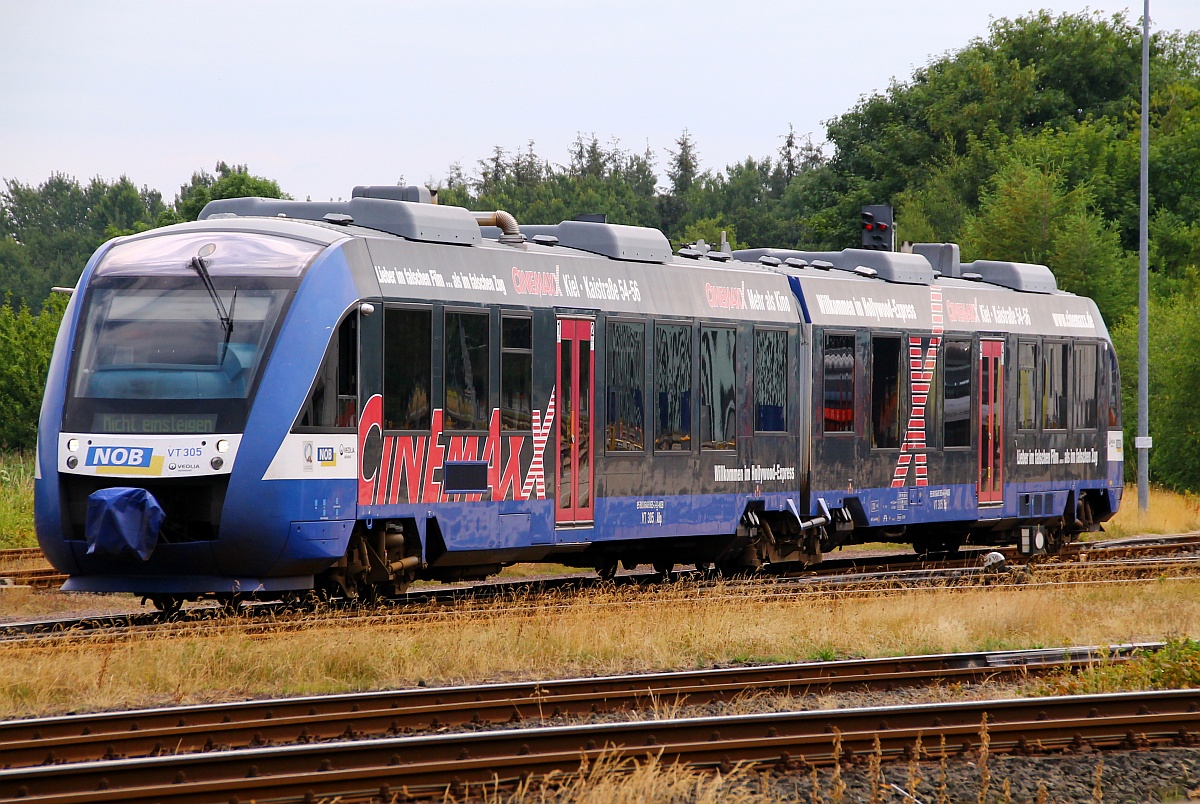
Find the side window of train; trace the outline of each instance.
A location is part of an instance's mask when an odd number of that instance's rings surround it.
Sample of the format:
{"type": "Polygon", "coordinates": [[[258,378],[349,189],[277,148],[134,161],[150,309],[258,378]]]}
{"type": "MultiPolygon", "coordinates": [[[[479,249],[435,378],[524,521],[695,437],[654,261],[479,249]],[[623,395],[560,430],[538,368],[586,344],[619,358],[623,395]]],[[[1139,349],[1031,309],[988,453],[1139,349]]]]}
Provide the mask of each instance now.
{"type": "Polygon", "coordinates": [[[824,338],[823,363],[823,428],[825,433],[854,433],[854,386],[855,336],[825,333],[824,338]]]}
{"type": "Polygon", "coordinates": [[[901,373],[900,369],[901,341],[900,337],[872,337],[872,447],[877,448],[898,448],[900,444],[900,418],[899,414],[901,373]]]}
{"type": "Polygon", "coordinates": [[[486,430],[489,424],[490,406],[489,383],[490,361],[489,312],[454,312],[446,311],[445,316],[444,411],[444,429],[449,430],[486,430]]]}
{"type": "Polygon", "coordinates": [[[346,429],[357,427],[358,315],[353,312],[343,320],[329,344],[311,391],[297,422],[298,428],[346,429]]]}
{"type": "Polygon", "coordinates": [[[724,327],[702,326],[700,346],[700,406],[701,450],[735,450],[736,414],[737,409],[735,360],[736,356],[736,331],[732,328],[724,327]]]}
{"type": "Polygon", "coordinates": [[[1020,341],[1018,345],[1018,430],[1033,430],[1038,428],[1037,402],[1038,404],[1037,387],[1038,345],[1036,341],[1020,341]]]}
{"type": "Polygon", "coordinates": [[[384,322],[384,429],[395,430],[429,430],[431,417],[432,311],[386,308],[384,322]]]}
{"type": "Polygon", "coordinates": [[[967,340],[947,340],[944,347],[942,408],[943,436],[943,448],[971,447],[972,388],[973,383],[972,342],[967,340]]]}
{"type": "Polygon", "coordinates": [[[1110,368],[1108,380],[1109,386],[1108,425],[1111,429],[1119,426],[1121,410],[1121,388],[1119,367],[1115,351],[1111,347],[1106,345],[1105,349],[1110,368]]]}
{"type": "Polygon", "coordinates": [[[1042,429],[1047,430],[1058,430],[1065,429],[1067,425],[1068,395],[1068,344],[1048,342],[1044,344],[1042,365],[1042,429]]]}
{"type": "Polygon", "coordinates": [[[506,430],[530,431],[532,427],[532,320],[527,317],[504,316],[502,320],[500,393],[501,399],[501,429],[506,430]]]}
{"type": "Polygon", "coordinates": [[[1097,344],[1075,344],[1072,365],[1073,388],[1071,394],[1072,425],[1073,429],[1096,429],[1098,421],[1097,400],[1098,372],[1097,344]]]}
{"type": "Polygon", "coordinates": [[[606,446],[609,451],[645,451],[644,412],[645,380],[645,325],[640,323],[608,322],[607,326],[606,365],[607,380],[606,397],[606,446]]]}
{"type": "Polygon", "coordinates": [[[786,331],[756,329],[754,349],[754,392],[755,430],[761,432],[784,432],[788,430],[787,421],[788,352],[786,331]]]}
{"type": "Polygon", "coordinates": [[[691,451],[691,415],[693,382],[692,345],[692,328],[690,324],[655,324],[655,382],[656,404],[655,450],[691,451]]]}

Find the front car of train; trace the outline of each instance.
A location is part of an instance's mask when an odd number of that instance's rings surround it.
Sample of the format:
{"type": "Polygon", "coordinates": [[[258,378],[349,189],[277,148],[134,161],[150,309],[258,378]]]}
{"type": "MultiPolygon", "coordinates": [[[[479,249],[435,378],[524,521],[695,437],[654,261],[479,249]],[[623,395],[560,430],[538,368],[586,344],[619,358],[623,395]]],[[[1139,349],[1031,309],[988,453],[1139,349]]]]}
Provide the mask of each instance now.
{"type": "Polygon", "coordinates": [[[35,489],[36,528],[42,549],[56,568],[69,575],[67,591],[134,592],[160,602],[195,597],[270,592],[310,584],[312,567],[280,565],[290,523],[271,513],[289,507],[291,501],[253,481],[264,474],[255,453],[287,432],[296,406],[277,403],[305,397],[331,327],[319,314],[340,298],[352,305],[356,292],[336,243],[346,236],[330,228],[281,223],[266,229],[228,220],[176,225],[107,243],[90,260],[72,296],[53,353],[41,417],[35,489]],[[240,514],[249,508],[260,514],[253,519],[240,514]]]}

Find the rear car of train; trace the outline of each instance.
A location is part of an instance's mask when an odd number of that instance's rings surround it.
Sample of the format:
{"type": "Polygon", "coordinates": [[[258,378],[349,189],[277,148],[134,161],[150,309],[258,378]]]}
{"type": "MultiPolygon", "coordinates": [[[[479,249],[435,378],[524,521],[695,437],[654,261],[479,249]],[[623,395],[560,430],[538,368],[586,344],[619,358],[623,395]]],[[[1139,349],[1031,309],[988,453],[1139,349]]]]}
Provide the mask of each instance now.
{"type": "MultiPolygon", "coordinates": [[[[34,514],[40,545],[56,568],[70,575],[66,590],[135,592],[154,599],[269,592],[310,585],[313,568],[328,563],[328,556],[315,556],[311,566],[284,559],[295,506],[295,483],[264,489],[260,454],[274,454],[311,382],[333,325],[320,319],[340,296],[353,303],[354,285],[346,280],[345,259],[335,244],[345,237],[316,227],[282,224],[266,228],[216,222],[180,225],[106,243],[89,262],[68,306],[52,359],[40,423],[34,514]]],[[[353,496],[345,497],[346,514],[353,519],[353,496]]]]}

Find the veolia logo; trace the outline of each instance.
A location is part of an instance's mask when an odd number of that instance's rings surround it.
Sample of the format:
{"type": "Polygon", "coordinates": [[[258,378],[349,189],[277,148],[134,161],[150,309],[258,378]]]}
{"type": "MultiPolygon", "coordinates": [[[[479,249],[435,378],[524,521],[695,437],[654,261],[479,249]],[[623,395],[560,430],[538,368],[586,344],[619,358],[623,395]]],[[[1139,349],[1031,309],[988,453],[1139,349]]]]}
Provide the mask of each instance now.
{"type": "Polygon", "coordinates": [[[86,465],[94,466],[150,467],[153,449],[130,447],[109,447],[91,446],[88,451],[86,465]]]}

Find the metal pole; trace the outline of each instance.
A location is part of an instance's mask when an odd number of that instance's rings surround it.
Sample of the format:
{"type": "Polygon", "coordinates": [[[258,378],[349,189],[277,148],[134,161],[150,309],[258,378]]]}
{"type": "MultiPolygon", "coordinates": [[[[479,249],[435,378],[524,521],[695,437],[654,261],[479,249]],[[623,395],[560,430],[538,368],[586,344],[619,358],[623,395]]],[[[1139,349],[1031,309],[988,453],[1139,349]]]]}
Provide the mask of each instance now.
{"type": "Polygon", "coordinates": [[[1135,443],[1138,465],[1138,502],[1140,511],[1147,511],[1149,504],[1149,451],[1152,443],[1148,431],[1148,204],[1149,200],[1148,181],[1149,108],[1150,104],[1149,77],[1149,0],[1144,0],[1142,58],[1140,189],[1139,222],[1139,314],[1138,337],[1138,429],[1135,443]]]}

